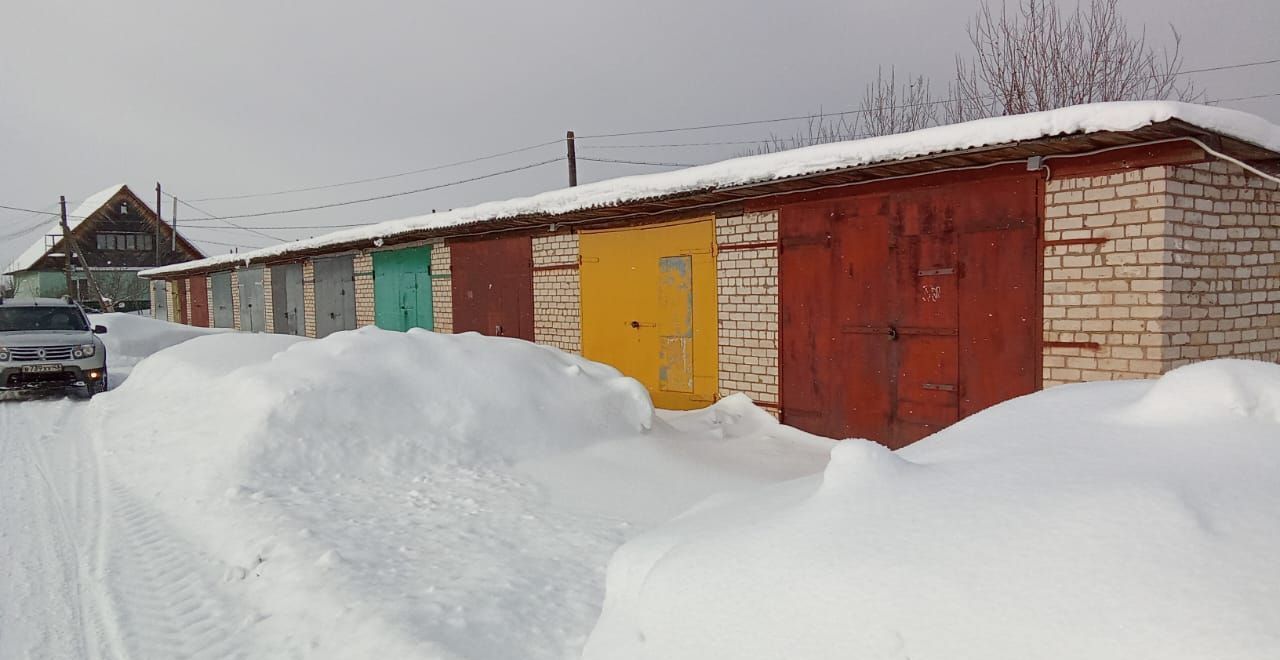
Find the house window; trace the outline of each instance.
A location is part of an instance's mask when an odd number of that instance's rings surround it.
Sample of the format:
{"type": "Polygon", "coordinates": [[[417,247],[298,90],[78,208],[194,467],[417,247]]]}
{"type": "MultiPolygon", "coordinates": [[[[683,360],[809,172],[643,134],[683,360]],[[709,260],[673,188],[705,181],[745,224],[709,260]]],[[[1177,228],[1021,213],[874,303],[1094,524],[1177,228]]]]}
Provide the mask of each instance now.
{"type": "Polygon", "coordinates": [[[151,251],[154,247],[154,238],[151,234],[143,233],[99,233],[96,237],[97,246],[99,250],[108,251],[151,251]]]}

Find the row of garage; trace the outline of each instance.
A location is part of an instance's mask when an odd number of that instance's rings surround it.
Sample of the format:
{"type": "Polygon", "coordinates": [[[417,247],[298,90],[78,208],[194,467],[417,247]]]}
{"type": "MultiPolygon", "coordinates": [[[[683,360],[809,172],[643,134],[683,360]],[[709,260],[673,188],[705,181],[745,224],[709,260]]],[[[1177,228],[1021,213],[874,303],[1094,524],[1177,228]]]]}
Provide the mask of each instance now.
{"type": "MultiPolygon", "coordinates": [[[[309,260],[315,289],[313,314],[307,315],[303,263],[295,262],[225,271],[168,282],[160,279],[153,283],[157,293],[156,316],[198,326],[319,337],[357,327],[355,270],[352,255],[309,260]],[[309,332],[308,318],[313,325],[309,332]]],[[[429,262],[430,246],[376,253],[373,259],[375,269],[377,325],[386,329],[433,328],[429,262]]]]}
{"type": "Polygon", "coordinates": [[[391,330],[422,329],[480,333],[548,343],[539,323],[541,307],[559,304],[577,312],[578,349],[586,357],[612,365],[646,384],[658,406],[677,409],[703,407],[733,389],[748,389],[757,402],[780,413],[792,424],[830,435],[864,435],[899,444],[916,439],[990,404],[1037,388],[1039,177],[1027,173],[973,178],[910,190],[808,195],[697,217],[595,229],[525,232],[479,240],[442,240],[427,244],[376,248],[158,281],[173,309],[158,312],[185,323],[319,337],[369,324],[391,330]],[[546,245],[569,246],[570,258],[546,264],[546,245]],[[578,281],[551,290],[539,283],[571,271],[578,281]],[[436,300],[448,300],[449,328],[436,324],[436,300]],[[447,270],[433,270],[432,252],[449,254],[447,270]]]}
{"type": "MultiPolygon", "coordinates": [[[[1213,352],[1266,360],[1280,356],[1280,305],[1248,305],[1280,289],[1274,245],[1280,245],[1280,199],[1267,178],[1216,162],[1200,139],[1206,130],[1173,120],[1140,128],[1046,137],[880,165],[871,164],[622,202],[476,219],[450,226],[437,220],[400,229],[343,234],[241,257],[212,258],[143,273],[154,280],[157,315],[184,323],[318,337],[371,324],[390,330],[470,331],[549,344],[616,367],[646,385],[658,407],[688,410],[740,391],[793,426],[829,437],[868,437],[897,448],[983,409],[1050,384],[1087,380],[1149,377],[1213,352]],[[1216,209],[1226,195],[1249,200],[1253,232],[1270,240],[1216,244],[1219,230],[1205,231],[1192,250],[1181,242],[1202,232],[1181,209],[1216,209]],[[1214,264],[1233,251],[1256,264],[1247,273],[1222,269],[1218,286],[1248,293],[1211,308],[1183,274],[1183,264],[1214,264]]],[[[1220,137],[1218,144],[1243,159],[1276,159],[1276,152],[1220,137]]],[[[609,181],[590,191],[603,196],[609,181]]]]}

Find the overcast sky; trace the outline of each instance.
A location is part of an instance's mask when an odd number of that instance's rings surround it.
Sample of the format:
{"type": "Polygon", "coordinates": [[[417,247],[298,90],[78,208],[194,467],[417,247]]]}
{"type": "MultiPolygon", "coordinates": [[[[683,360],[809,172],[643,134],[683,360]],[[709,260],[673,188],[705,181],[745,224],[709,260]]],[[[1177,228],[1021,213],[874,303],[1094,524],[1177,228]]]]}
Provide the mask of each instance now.
{"type": "MultiPolygon", "coordinates": [[[[0,205],[53,210],[61,193],[72,202],[121,181],[150,202],[156,182],[187,200],[323,185],[420,169],[562,138],[569,128],[582,135],[739,121],[856,108],[863,86],[882,64],[929,75],[943,89],[956,53],[967,51],[966,25],[978,0],[904,0],[872,3],[847,0],[793,0],[778,3],[676,0],[543,2],[299,1],[4,0],[0,13],[0,205]]],[[[423,193],[329,210],[234,221],[260,234],[205,221],[185,231],[214,254],[230,250],[215,242],[252,246],[316,234],[325,230],[275,228],[372,222],[537,192],[566,185],[565,163],[561,162],[423,193]]],[[[1273,0],[1120,0],[1132,27],[1146,26],[1151,40],[1168,41],[1170,22],[1181,32],[1187,69],[1280,58],[1280,3],[1273,0]]],[[[562,143],[480,162],[359,185],[270,197],[192,203],[215,216],[299,207],[428,187],[563,156],[562,143]]],[[[795,131],[800,123],[579,141],[579,156],[670,163],[704,163],[738,155],[742,145],[619,149],[623,145],[752,140],[795,131]]],[[[1191,75],[1210,99],[1280,93],[1280,64],[1191,75]]],[[[39,216],[0,210],[0,265],[40,237],[39,216]]],[[[665,168],[584,161],[578,167],[583,182],[665,168]]],[[[1223,103],[1280,122],[1280,95],[1264,99],[1223,103]]],[[[181,206],[178,222],[200,214],[181,206]]]]}

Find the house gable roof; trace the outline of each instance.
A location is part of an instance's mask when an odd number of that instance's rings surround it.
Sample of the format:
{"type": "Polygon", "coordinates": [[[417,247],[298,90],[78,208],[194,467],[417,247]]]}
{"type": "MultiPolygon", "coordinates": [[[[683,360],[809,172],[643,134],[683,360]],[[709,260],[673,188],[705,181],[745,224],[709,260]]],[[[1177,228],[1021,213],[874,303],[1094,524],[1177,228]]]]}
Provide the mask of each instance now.
{"type": "MultiPolygon", "coordinates": [[[[142,211],[145,218],[152,222],[156,221],[154,211],[124,184],[118,184],[102,190],[88,197],[68,213],[67,222],[69,231],[74,235],[98,212],[122,195],[127,195],[129,202],[135,207],[142,211]]],[[[62,231],[60,218],[54,218],[35,242],[25,250],[6,267],[4,273],[10,274],[30,269],[60,246],[60,239],[51,246],[46,245],[46,237],[52,235],[61,236],[62,231]]],[[[179,240],[185,250],[199,258],[203,257],[201,251],[179,235],[179,240]]],[[[167,222],[164,226],[164,232],[172,231],[167,222]]]]}

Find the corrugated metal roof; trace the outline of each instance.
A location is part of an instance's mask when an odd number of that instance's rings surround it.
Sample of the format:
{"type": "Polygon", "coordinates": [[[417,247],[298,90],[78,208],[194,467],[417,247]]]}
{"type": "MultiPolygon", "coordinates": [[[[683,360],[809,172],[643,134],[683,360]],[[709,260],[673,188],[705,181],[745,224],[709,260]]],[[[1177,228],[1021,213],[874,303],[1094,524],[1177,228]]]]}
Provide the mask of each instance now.
{"type": "Polygon", "coordinates": [[[905,133],[815,146],[730,160],[668,172],[612,179],[582,186],[546,192],[537,195],[374,224],[238,254],[224,255],[143,271],[141,275],[150,277],[229,268],[239,264],[275,260],[361,245],[372,245],[407,236],[444,235],[484,230],[491,225],[557,221],[561,217],[666,200],[689,201],[700,198],[712,201],[718,191],[727,200],[733,191],[871,166],[930,158],[943,159],[951,155],[1061,136],[1136,132],[1163,124],[1180,124],[1231,138],[1273,154],[1280,153],[1280,127],[1256,116],[1230,109],[1173,102],[1142,101],[1090,104],[1015,116],[997,117],[905,133]]]}

